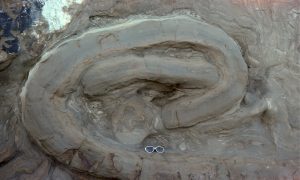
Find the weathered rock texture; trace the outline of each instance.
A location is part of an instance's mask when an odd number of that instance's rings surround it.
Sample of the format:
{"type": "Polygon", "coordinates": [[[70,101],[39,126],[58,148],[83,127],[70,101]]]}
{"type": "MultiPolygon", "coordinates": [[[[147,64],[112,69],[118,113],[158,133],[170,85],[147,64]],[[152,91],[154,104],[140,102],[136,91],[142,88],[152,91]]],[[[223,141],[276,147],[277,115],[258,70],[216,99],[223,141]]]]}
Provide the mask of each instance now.
{"type": "Polygon", "coordinates": [[[179,1],[111,1],[87,0],[69,7],[68,13],[73,16],[72,21],[62,29],[53,33],[48,31],[43,19],[40,24],[15,36],[19,38],[21,50],[19,54],[10,54],[4,49],[0,53],[0,106],[0,178],[5,179],[103,179],[107,178],[126,179],[300,179],[299,163],[300,153],[300,39],[300,5],[298,1],[247,0],[223,1],[195,1],[191,0],[179,1]],[[146,145],[159,145],[165,147],[165,154],[148,154],[143,150],[146,145]],[[34,37],[36,41],[32,41],[30,37],[34,37]]]}

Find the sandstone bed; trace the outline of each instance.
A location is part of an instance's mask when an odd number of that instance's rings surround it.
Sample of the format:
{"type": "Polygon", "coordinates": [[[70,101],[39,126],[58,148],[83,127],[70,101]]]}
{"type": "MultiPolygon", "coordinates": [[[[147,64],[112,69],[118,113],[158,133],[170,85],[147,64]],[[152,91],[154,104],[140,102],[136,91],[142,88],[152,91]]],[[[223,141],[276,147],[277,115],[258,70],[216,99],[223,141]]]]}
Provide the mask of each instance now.
{"type": "Polygon", "coordinates": [[[272,179],[300,179],[300,64],[300,3],[296,0],[279,1],[275,0],[228,0],[224,1],[164,0],[153,1],[135,0],[119,1],[85,0],[79,1],[28,0],[23,2],[15,1],[1,1],[0,21],[1,25],[0,78],[0,179],[272,179]],[[143,150],[146,145],[163,146],[166,152],[149,154],[143,150]]]}

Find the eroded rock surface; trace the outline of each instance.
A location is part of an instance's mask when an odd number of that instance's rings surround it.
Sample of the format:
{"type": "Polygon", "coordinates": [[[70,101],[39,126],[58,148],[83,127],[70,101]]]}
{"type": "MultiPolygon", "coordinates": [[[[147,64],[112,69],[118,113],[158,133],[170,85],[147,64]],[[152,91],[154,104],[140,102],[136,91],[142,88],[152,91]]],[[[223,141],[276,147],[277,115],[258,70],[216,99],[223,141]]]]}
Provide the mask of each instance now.
{"type": "Polygon", "coordinates": [[[92,1],[85,0],[66,7],[64,12],[73,16],[72,20],[53,33],[42,25],[30,29],[19,35],[22,51],[16,58],[12,57],[8,60],[4,50],[0,55],[1,80],[0,123],[0,176],[4,179],[101,179],[106,178],[129,179],[299,179],[300,137],[299,100],[300,88],[299,45],[300,4],[296,1],[279,2],[275,1],[186,1],[92,1]],[[146,153],[143,148],[148,145],[165,147],[165,153],[146,153]],[[32,42],[27,39],[33,35],[38,41],[32,42]],[[40,48],[31,49],[29,44],[40,48]]]}

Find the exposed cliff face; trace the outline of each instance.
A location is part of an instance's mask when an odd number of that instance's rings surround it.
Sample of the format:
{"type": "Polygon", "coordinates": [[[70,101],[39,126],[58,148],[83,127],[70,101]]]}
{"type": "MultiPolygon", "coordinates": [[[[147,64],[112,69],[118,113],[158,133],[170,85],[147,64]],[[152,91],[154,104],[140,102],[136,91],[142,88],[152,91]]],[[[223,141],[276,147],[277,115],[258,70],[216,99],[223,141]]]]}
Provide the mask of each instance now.
{"type": "Polygon", "coordinates": [[[215,1],[113,1],[86,0],[82,1],[30,1],[1,1],[0,22],[1,38],[0,63],[0,173],[1,179],[101,179],[105,178],[134,179],[299,179],[300,137],[300,65],[300,5],[298,1],[277,1],[269,0],[243,1],[239,0],[215,1]],[[163,146],[166,151],[161,154],[149,154],[144,151],[146,145],[163,146]]]}

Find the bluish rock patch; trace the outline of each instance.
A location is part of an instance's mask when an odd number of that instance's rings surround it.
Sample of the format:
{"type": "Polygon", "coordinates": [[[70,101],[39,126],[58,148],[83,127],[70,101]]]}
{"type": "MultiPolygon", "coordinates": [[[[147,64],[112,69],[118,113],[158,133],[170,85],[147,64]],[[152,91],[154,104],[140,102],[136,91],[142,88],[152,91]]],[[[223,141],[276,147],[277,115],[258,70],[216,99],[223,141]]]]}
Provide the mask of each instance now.
{"type": "Polygon", "coordinates": [[[28,28],[30,27],[32,23],[31,12],[31,8],[29,7],[23,6],[20,12],[15,21],[17,30],[22,33],[23,32],[28,28]]]}
{"type": "Polygon", "coordinates": [[[20,50],[20,44],[19,40],[15,35],[15,34],[22,33],[28,29],[33,25],[35,21],[37,21],[41,13],[42,8],[44,4],[44,0],[38,0],[30,1],[32,0],[28,0],[26,1],[19,1],[24,4],[19,8],[9,9],[7,9],[11,11],[11,13],[15,15],[15,18],[9,16],[6,9],[0,9],[0,48],[4,51],[9,54],[15,54],[19,52],[20,50]]]}

